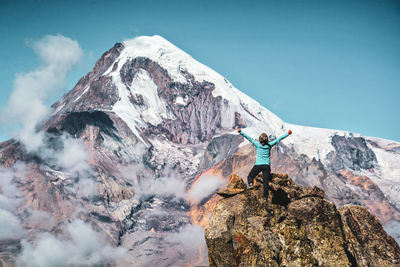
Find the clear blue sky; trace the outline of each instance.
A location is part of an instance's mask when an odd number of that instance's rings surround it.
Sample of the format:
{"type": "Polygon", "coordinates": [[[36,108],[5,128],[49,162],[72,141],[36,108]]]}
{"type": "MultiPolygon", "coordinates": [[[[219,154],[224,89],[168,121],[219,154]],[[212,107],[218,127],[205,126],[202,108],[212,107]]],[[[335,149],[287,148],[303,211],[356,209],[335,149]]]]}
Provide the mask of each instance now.
{"type": "MultiPolygon", "coordinates": [[[[161,35],[191,55],[196,59],[212,68],[230,80],[237,88],[258,101],[287,122],[303,125],[343,130],[400,141],[400,1],[350,1],[200,1],[114,1],[0,0],[0,106],[4,106],[13,87],[13,81],[16,73],[32,70],[38,65],[36,56],[26,43],[29,39],[38,39],[48,34],[60,34],[78,41],[85,53],[84,59],[69,77],[68,90],[92,68],[97,59],[117,42],[140,35],[161,35]]],[[[4,128],[0,133],[0,141],[8,137],[4,128]]]]}

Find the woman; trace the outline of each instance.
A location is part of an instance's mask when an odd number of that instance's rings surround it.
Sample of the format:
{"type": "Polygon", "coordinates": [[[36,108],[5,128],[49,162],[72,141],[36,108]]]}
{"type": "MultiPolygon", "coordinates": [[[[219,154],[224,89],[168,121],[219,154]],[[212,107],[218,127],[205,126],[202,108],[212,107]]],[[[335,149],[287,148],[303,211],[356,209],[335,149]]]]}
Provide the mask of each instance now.
{"type": "Polygon", "coordinates": [[[252,143],[257,149],[257,153],[256,162],[254,166],[251,170],[248,176],[248,181],[249,189],[253,188],[253,182],[256,175],[262,170],[263,183],[264,191],[264,199],[268,199],[268,194],[269,182],[271,174],[270,161],[270,152],[272,147],[291,134],[293,132],[290,130],[285,134],[274,140],[268,143],[268,137],[266,133],[262,133],[259,138],[259,141],[255,140],[251,138],[246,134],[242,132],[240,128],[237,131],[252,143]]]}

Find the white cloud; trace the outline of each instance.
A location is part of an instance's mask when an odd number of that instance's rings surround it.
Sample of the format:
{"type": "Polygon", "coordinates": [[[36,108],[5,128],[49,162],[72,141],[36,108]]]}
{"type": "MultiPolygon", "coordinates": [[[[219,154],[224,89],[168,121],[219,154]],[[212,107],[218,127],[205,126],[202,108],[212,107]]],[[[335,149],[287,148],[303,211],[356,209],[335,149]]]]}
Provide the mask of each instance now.
{"type": "Polygon", "coordinates": [[[6,108],[2,113],[3,118],[2,123],[9,123],[10,121],[21,125],[16,138],[20,140],[26,147],[28,151],[35,151],[40,147],[43,141],[43,132],[36,132],[36,127],[45,119],[50,115],[50,108],[46,106],[44,102],[65,86],[67,76],[72,67],[79,61],[83,53],[78,42],[58,34],[54,36],[48,35],[37,41],[32,42],[32,48],[38,56],[41,64],[37,69],[27,73],[17,74],[14,83],[14,88],[11,94],[6,108]]]}
{"type": "Polygon", "coordinates": [[[63,143],[63,149],[60,151],[54,151],[53,153],[57,160],[58,165],[69,172],[78,175],[82,175],[90,171],[90,166],[88,163],[89,155],[84,146],[83,141],[79,139],[75,139],[66,135],[61,136],[61,140],[63,143]]]}
{"type": "Polygon", "coordinates": [[[185,194],[185,184],[183,180],[178,178],[172,177],[162,177],[158,178],[143,179],[142,181],[134,183],[134,187],[136,195],[139,198],[144,195],[149,195],[153,194],[159,196],[172,196],[176,198],[176,199],[180,199],[184,198],[185,194]]]}
{"type": "Polygon", "coordinates": [[[94,176],[94,172],[91,165],[89,163],[89,153],[86,149],[82,140],[73,138],[69,135],[64,133],[59,139],[62,144],[58,144],[63,148],[60,150],[56,150],[52,148],[42,147],[39,154],[50,162],[53,162],[65,172],[70,174],[74,177],[78,178],[77,182],[74,186],[73,191],[83,197],[90,197],[96,194],[96,181],[90,178],[94,176]]]}
{"type": "Polygon", "coordinates": [[[75,139],[65,132],[61,136],[59,136],[53,140],[51,145],[45,145],[41,146],[37,153],[47,164],[52,165],[75,178],[79,176],[79,182],[76,186],[76,190],[84,194],[82,195],[88,196],[93,194],[95,190],[95,182],[87,177],[93,176],[93,171],[92,167],[89,163],[89,159],[90,155],[81,139],[75,139]]]}
{"type": "Polygon", "coordinates": [[[175,258],[176,260],[182,262],[176,262],[177,265],[185,265],[189,264],[194,266],[201,265],[201,266],[208,265],[207,248],[204,235],[204,230],[200,227],[196,225],[192,225],[188,224],[180,228],[178,232],[174,233],[169,233],[166,238],[167,241],[172,244],[177,244],[177,247],[174,246],[169,249],[167,247],[167,253],[171,258],[175,258]],[[183,253],[184,257],[181,256],[183,253]]]}
{"type": "Polygon", "coordinates": [[[87,178],[80,178],[76,187],[77,191],[77,193],[83,197],[89,198],[90,197],[94,196],[96,193],[96,183],[94,180],[87,178]]]}
{"type": "Polygon", "coordinates": [[[45,267],[60,266],[60,262],[64,266],[79,266],[100,264],[104,264],[123,261],[126,255],[126,250],[120,247],[112,247],[105,242],[101,235],[92,229],[92,227],[82,221],[77,219],[66,226],[66,230],[71,239],[67,240],[56,237],[48,233],[41,233],[37,238],[33,244],[25,240],[22,241],[23,250],[17,260],[17,266],[38,266],[45,267]]]}
{"type": "Polygon", "coordinates": [[[139,175],[145,171],[143,167],[139,165],[128,165],[130,166],[120,167],[121,173],[126,180],[133,184],[133,186],[135,193],[135,197],[140,198],[145,195],[169,196],[173,196],[177,199],[185,199],[185,193],[186,185],[183,179],[172,176],[170,172],[166,171],[163,177],[155,177],[151,174],[143,177],[139,175]]]}
{"type": "Polygon", "coordinates": [[[11,212],[18,208],[21,204],[23,199],[15,183],[14,184],[14,179],[21,179],[25,174],[25,165],[19,163],[12,166],[14,167],[8,168],[0,167],[0,239],[16,239],[21,238],[24,234],[24,230],[19,219],[11,212]]]}
{"type": "Polygon", "coordinates": [[[37,126],[50,116],[51,109],[45,105],[46,101],[65,87],[67,76],[73,66],[77,64],[82,56],[83,52],[77,41],[73,40],[62,35],[47,35],[40,39],[35,41],[30,41],[30,45],[39,58],[41,64],[37,68],[27,73],[17,74],[14,83],[14,88],[11,94],[6,108],[1,114],[5,124],[10,121],[21,126],[15,137],[24,144],[29,152],[35,152],[39,153],[41,157],[55,160],[55,163],[66,171],[75,175],[82,175],[90,171],[90,166],[87,161],[89,156],[85,149],[82,141],[73,138],[65,134],[61,136],[60,140],[63,144],[63,148],[61,151],[45,147],[45,137],[43,132],[37,132],[37,126]]]}
{"type": "Polygon", "coordinates": [[[193,204],[197,204],[201,202],[204,198],[208,197],[216,191],[219,187],[225,183],[221,178],[213,176],[201,176],[198,181],[195,182],[187,194],[187,199],[193,204]]]}
{"type": "Polygon", "coordinates": [[[25,165],[21,163],[16,163],[13,167],[9,168],[0,167],[0,208],[11,210],[15,209],[19,205],[21,201],[21,194],[16,185],[13,181],[15,179],[21,180],[26,173],[25,165]]]}
{"type": "Polygon", "coordinates": [[[3,239],[16,239],[21,238],[24,233],[23,227],[22,227],[19,219],[9,211],[2,209],[0,209],[0,240],[3,239]]]}
{"type": "Polygon", "coordinates": [[[146,186],[146,191],[149,192],[153,193],[157,195],[166,196],[174,196],[177,198],[184,198],[185,188],[185,184],[183,180],[178,178],[172,177],[163,177],[155,179],[151,182],[144,183],[145,188],[146,186]]]}

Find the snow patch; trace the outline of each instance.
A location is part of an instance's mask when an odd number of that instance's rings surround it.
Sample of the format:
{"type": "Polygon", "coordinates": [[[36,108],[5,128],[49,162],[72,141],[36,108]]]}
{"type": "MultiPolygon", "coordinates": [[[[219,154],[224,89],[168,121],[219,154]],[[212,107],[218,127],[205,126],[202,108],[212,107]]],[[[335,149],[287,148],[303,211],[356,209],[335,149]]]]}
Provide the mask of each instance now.
{"type": "Polygon", "coordinates": [[[77,102],[89,89],[90,85],[88,85],[84,90],[74,101],[75,102],[77,102]]]}
{"type": "Polygon", "coordinates": [[[158,96],[158,88],[146,70],[140,69],[136,74],[132,82],[130,89],[132,95],[140,95],[143,97],[144,105],[139,106],[141,115],[144,121],[148,122],[155,126],[163,122],[162,118],[167,119],[175,119],[175,117],[167,108],[167,103],[158,96]]]}
{"type": "Polygon", "coordinates": [[[395,205],[397,209],[400,209],[400,168],[399,170],[400,162],[400,153],[391,151],[386,149],[391,147],[400,145],[400,143],[388,140],[368,137],[366,139],[375,143],[380,147],[369,145],[372,150],[375,154],[377,159],[378,167],[373,170],[364,170],[359,174],[367,176],[373,180],[379,187],[388,199],[395,205]]]}
{"type": "Polygon", "coordinates": [[[178,96],[175,100],[175,104],[186,106],[187,105],[188,97],[186,94],[185,98],[184,98],[180,96],[178,96]]]}
{"type": "Polygon", "coordinates": [[[140,114],[132,104],[129,99],[130,90],[124,85],[121,79],[119,74],[119,70],[111,73],[113,81],[117,87],[120,98],[119,101],[114,104],[112,111],[118,115],[127,125],[134,134],[138,137],[141,142],[146,143],[142,138],[140,134],[137,129],[137,126],[142,127],[146,127],[145,123],[140,119],[140,114]]]}

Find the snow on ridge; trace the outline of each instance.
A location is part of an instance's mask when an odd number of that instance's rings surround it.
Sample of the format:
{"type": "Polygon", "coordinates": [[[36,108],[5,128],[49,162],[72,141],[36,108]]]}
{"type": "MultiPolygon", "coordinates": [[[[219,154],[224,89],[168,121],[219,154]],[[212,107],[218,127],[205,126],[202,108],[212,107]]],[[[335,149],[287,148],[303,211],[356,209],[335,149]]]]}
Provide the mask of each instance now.
{"type": "MultiPolygon", "coordinates": [[[[155,36],[142,36],[129,40],[123,42],[124,48],[117,60],[120,64],[115,72],[118,74],[120,69],[126,61],[138,57],[146,57],[158,63],[162,67],[167,70],[169,74],[175,81],[185,83],[187,82],[186,78],[182,75],[181,71],[186,71],[194,76],[198,82],[207,81],[214,84],[213,96],[216,97],[220,96],[228,101],[228,105],[223,105],[222,111],[225,116],[222,122],[222,127],[229,128],[234,124],[234,116],[235,112],[242,114],[243,119],[247,126],[245,131],[256,138],[262,132],[266,132],[270,135],[279,136],[285,133],[291,127],[298,134],[293,136],[286,141],[293,145],[298,152],[319,159],[324,158],[333,148],[330,142],[330,137],[339,131],[329,130],[306,130],[308,127],[297,126],[285,123],[276,115],[263,106],[258,102],[236,88],[226,79],[218,73],[205,65],[199,62],[183,51],[162,37],[155,34],[155,36]],[[318,135],[320,139],[316,144],[314,137],[318,135]],[[301,145],[294,145],[297,143],[301,145]]],[[[177,98],[175,103],[183,105],[187,102],[182,98],[177,98]]],[[[111,73],[111,68],[105,73],[111,73]]]]}
{"type": "Polygon", "coordinates": [[[167,70],[174,80],[185,83],[187,79],[182,75],[181,71],[186,71],[193,75],[198,82],[208,81],[214,83],[216,88],[213,93],[215,97],[220,95],[225,98],[229,99],[230,92],[225,89],[233,87],[231,83],[218,73],[212,69],[196,60],[188,54],[162,37],[157,35],[152,36],[142,36],[129,40],[124,41],[123,44],[125,47],[120,56],[122,58],[129,58],[129,59],[141,56],[149,58],[158,63],[167,70]]]}
{"type": "Polygon", "coordinates": [[[337,135],[345,136],[349,136],[352,134],[350,132],[321,128],[305,126],[297,125],[295,124],[285,123],[288,129],[292,129],[293,133],[290,137],[290,142],[296,151],[300,154],[305,154],[310,158],[314,158],[323,162],[324,162],[328,153],[335,150],[331,142],[332,136],[337,135]]]}
{"type": "Polygon", "coordinates": [[[371,141],[375,143],[380,147],[387,149],[389,149],[393,147],[397,147],[400,146],[400,142],[388,139],[380,138],[376,137],[364,136],[365,139],[371,141]]]}
{"type": "Polygon", "coordinates": [[[207,66],[201,63],[179,48],[162,37],[157,35],[152,36],[142,36],[129,40],[123,41],[124,48],[119,57],[123,61],[124,61],[138,57],[146,57],[158,63],[162,67],[167,70],[169,74],[175,81],[184,83],[187,82],[186,78],[182,75],[181,71],[185,71],[191,74],[199,82],[207,81],[212,83],[216,86],[212,93],[214,97],[220,96],[228,100],[232,101],[236,104],[240,104],[239,97],[246,99],[246,102],[251,101],[258,103],[234,87],[226,78],[207,66]]]}
{"type": "MultiPolygon", "coordinates": [[[[169,74],[175,81],[185,83],[187,82],[186,78],[182,75],[181,71],[185,71],[191,74],[198,82],[207,81],[212,83],[216,86],[212,93],[214,97],[220,96],[228,101],[228,104],[222,106],[222,111],[225,116],[221,126],[228,129],[234,125],[235,117],[235,111],[243,115],[243,119],[248,127],[270,132],[275,135],[279,134],[277,130],[283,128],[284,124],[280,118],[259,103],[236,88],[226,79],[218,73],[205,65],[199,62],[183,51],[165,39],[160,36],[156,35],[154,36],[142,36],[129,40],[123,42],[124,48],[116,61],[119,62],[117,70],[112,71],[112,66],[106,71],[104,75],[110,74],[112,72],[117,74],[125,62],[136,57],[146,57],[156,62],[162,67],[167,70],[169,74]]],[[[174,103],[178,104],[185,105],[186,101],[182,98],[177,98],[174,103]]]]}
{"type": "MultiPolygon", "coordinates": [[[[214,70],[199,62],[182,50],[162,37],[157,35],[153,36],[142,36],[129,40],[123,42],[124,48],[116,61],[119,62],[117,70],[113,71],[111,65],[104,75],[110,74],[115,76],[126,61],[138,57],[146,57],[156,62],[162,67],[167,70],[169,74],[175,81],[185,83],[187,82],[186,78],[182,75],[181,71],[185,71],[193,75],[196,80],[200,82],[205,81],[212,82],[215,86],[213,93],[214,97],[220,96],[228,101],[228,104],[222,106],[224,117],[222,123],[222,127],[230,128],[234,124],[234,112],[242,113],[242,118],[247,126],[245,131],[256,138],[262,132],[266,132],[270,135],[279,136],[291,129],[293,130],[293,135],[284,142],[289,144],[299,153],[324,161],[328,153],[335,150],[330,142],[333,135],[352,136],[360,136],[362,135],[346,131],[327,129],[297,125],[283,122],[279,117],[270,111],[255,100],[236,88],[226,79],[214,70]]],[[[185,105],[186,101],[183,97],[179,97],[175,100],[175,104],[185,105]]],[[[164,118],[170,116],[157,107],[157,112],[161,112],[160,115],[164,114],[164,118]]],[[[127,87],[122,82],[118,82],[122,87],[118,86],[119,90],[127,87]]],[[[155,117],[152,123],[158,123],[155,117]]],[[[366,138],[372,140],[377,140],[374,138],[366,138]]],[[[129,120],[134,119],[130,116],[129,120]]],[[[145,122],[140,119],[141,123],[145,122]]]]}

